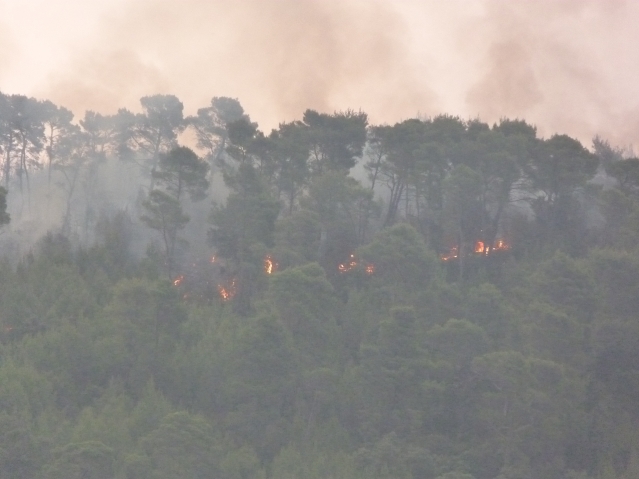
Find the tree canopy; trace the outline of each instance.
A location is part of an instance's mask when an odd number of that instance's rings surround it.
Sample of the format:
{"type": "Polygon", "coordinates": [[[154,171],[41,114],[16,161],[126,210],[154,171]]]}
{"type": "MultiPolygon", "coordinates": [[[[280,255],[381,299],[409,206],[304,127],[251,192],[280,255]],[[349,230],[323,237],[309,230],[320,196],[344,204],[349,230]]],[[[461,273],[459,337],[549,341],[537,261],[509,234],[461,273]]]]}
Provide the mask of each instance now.
{"type": "Polygon", "coordinates": [[[184,477],[236,479],[306,478],[505,479],[623,479],[639,477],[638,343],[639,231],[639,159],[597,137],[591,147],[559,131],[544,139],[526,120],[505,118],[494,124],[447,115],[406,119],[390,125],[373,125],[362,111],[325,112],[308,109],[265,133],[235,98],[215,97],[191,116],[174,95],[150,95],[140,99],[140,112],[86,113],[80,118],[50,101],[0,93],[0,430],[0,478],[153,478],[184,477]]]}

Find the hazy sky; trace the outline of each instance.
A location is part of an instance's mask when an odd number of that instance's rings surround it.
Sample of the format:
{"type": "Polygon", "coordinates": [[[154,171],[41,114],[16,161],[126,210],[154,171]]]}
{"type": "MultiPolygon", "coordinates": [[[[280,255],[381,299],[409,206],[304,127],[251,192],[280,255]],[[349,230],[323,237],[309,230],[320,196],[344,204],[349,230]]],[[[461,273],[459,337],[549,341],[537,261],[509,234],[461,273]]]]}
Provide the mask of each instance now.
{"type": "Polygon", "coordinates": [[[79,0],[0,0],[0,90],[6,93],[20,93],[48,99],[72,109],[79,116],[88,108],[108,113],[122,106],[137,110],[139,97],[156,93],[174,93],[184,102],[188,114],[208,104],[212,96],[236,96],[254,120],[267,131],[280,121],[296,119],[308,107],[330,112],[349,108],[366,110],[373,123],[394,122],[407,117],[445,113],[494,121],[504,116],[524,118],[537,125],[541,133],[565,132],[587,141],[598,133],[620,146],[639,145],[639,0],[79,0]]]}

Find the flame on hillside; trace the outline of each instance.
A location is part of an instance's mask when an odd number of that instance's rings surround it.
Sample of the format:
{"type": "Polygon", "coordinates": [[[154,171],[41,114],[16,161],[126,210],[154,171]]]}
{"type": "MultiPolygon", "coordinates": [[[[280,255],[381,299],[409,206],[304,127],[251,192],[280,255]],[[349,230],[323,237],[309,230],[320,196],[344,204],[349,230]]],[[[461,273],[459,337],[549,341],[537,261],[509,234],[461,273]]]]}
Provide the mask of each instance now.
{"type": "Polygon", "coordinates": [[[173,281],[173,285],[176,286],[180,286],[184,280],[184,275],[178,275],[173,281]]]}
{"type": "Polygon", "coordinates": [[[229,284],[225,286],[218,283],[218,292],[222,300],[223,301],[227,301],[232,299],[235,295],[237,291],[236,286],[236,281],[234,278],[229,284]]]}
{"type": "MultiPolygon", "coordinates": [[[[476,240],[472,254],[487,256],[495,252],[510,250],[510,245],[506,243],[504,239],[497,239],[492,246],[486,244],[482,241],[476,240]]],[[[450,248],[449,252],[440,256],[442,261],[447,261],[459,258],[459,249],[457,245],[450,248]]]]}
{"type": "MultiPolygon", "coordinates": [[[[359,264],[354,254],[350,254],[348,262],[339,264],[338,267],[338,271],[343,274],[343,273],[347,273],[358,267],[359,264]]],[[[374,274],[375,270],[374,264],[369,263],[364,266],[365,274],[370,275],[374,274]]]]}
{"type": "Polygon", "coordinates": [[[278,264],[272,259],[271,255],[267,255],[264,260],[264,268],[265,272],[269,275],[277,271],[278,264]]]}
{"type": "Polygon", "coordinates": [[[444,261],[448,261],[449,260],[458,258],[458,248],[457,246],[453,246],[449,251],[447,254],[441,255],[441,259],[444,261]]]}

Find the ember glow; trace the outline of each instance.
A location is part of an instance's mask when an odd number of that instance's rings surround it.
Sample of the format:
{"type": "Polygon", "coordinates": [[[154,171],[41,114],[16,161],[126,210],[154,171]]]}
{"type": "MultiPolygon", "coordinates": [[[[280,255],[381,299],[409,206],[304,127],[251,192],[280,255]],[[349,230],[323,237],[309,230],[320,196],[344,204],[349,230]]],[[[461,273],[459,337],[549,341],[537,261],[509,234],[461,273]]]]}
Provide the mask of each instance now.
{"type": "Polygon", "coordinates": [[[216,263],[217,258],[215,257],[217,256],[213,255],[210,260],[210,263],[216,263]]]}
{"type": "MultiPolygon", "coordinates": [[[[350,254],[348,263],[343,263],[338,265],[338,269],[340,273],[347,273],[358,267],[358,262],[356,259],[354,254],[350,254]]],[[[370,263],[365,265],[365,271],[367,275],[372,275],[375,271],[375,265],[370,263]]]]}
{"type": "Polygon", "coordinates": [[[222,300],[223,301],[227,301],[232,299],[235,295],[237,291],[236,288],[236,282],[234,278],[228,286],[218,285],[218,292],[222,300]]]}
{"type": "Polygon", "coordinates": [[[338,269],[340,273],[345,273],[350,271],[356,267],[357,267],[357,262],[354,255],[355,254],[351,254],[349,258],[349,262],[340,264],[338,265],[338,269]]]}
{"type": "Polygon", "coordinates": [[[458,258],[458,248],[457,246],[453,246],[447,254],[441,255],[441,259],[444,261],[448,261],[449,260],[458,258]]]}
{"type": "Polygon", "coordinates": [[[184,277],[183,275],[179,275],[179,276],[175,278],[173,282],[174,286],[180,286],[182,283],[184,279],[184,277]]]}
{"type": "MultiPolygon", "coordinates": [[[[495,252],[500,251],[506,251],[510,249],[510,245],[507,244],[504,239],[496,240],[492,246],[487,245],[482,241],[476,241],[474,245],[473,254],[486,256],[495,252]]],[[[450,248],[449,252],[440,256],[442,261],[447,261],[459,258],[459,250],[458,246],[454,246],[450,248]]]]}
{"type": "Polygon", "coordinates": [[[277,271],[278,264],[272,259],[271,255],[267,255],[264,260],[264,268],[265,272],[269,275],[276,271],[277,271]]]}

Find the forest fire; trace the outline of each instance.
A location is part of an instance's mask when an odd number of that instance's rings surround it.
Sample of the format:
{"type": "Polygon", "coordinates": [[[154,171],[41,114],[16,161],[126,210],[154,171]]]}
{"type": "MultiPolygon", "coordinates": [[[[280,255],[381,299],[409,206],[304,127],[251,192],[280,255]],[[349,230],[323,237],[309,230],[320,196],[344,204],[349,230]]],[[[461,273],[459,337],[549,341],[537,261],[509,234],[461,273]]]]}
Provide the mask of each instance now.
{"type": "Polygon", "coordinates": [[[264,260],[264,268],[265,272],[269,275],[277,271],[278,264],[272,259],[271,255],[267,255],[264,260]]]}
{"type": "Polygon", "coordinates": [[[175,286],[180,286],[184,280],[184,275],[179,275],[174,279],[173,284],[175,286]]]}
{"type": "MultiPolygon", "coordinates": [[[[341,274],[346,273],[351,271],[357,267],[358,263],[356,259],[354,254],[350,254],[348,263],[342,263],[338,265],[338,269],[341,274]]],[[[372,275],[375,271],[375,265],[370,263],[365,266],[365,273],[368,275],[372,275]]]]}
{"type": "Polygon", "coordinates": [[[351,254],[349,258],[349,262],[347,263],[343,263],[338,265],[338,269],[340,273],[345,273],[350,271],[356,267],[357,267],[357,262],[356,262],[354,254],[351,254]]]}
{"type": "Polygon", "coordinates": [[[457,246],[453,246],[447,254],[443,255],[441,255],[441,260],[444,261],[449,261],[449,260],[458,258],[458,248],[457,246]]]}
{"type": "Polygon", "coordinates": [[[222,301],[227,301],[231,299],[235,296],[236,292],[236,282],[234,278],[230,284],[226,287],[222,285],[218,285],[218,291],[222,301]]]}
{"type": "MultiPolygon", "coordinates": [[[[474,245],[473,254],[483,255],[486,256],[492,253],[499,251],[506,251],[510,249],[510,245],[506,243],[504,239],[496,240],[492,246],[486,244],[482,241],[476,241],[474,245]]],[[[456,245],[450,248],[449,252],[440,256],[442,261],[447,261],[459,258],[459,249],[456,245]]]]}

